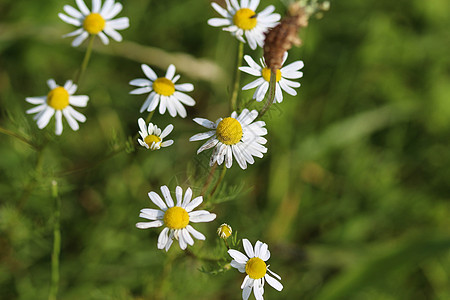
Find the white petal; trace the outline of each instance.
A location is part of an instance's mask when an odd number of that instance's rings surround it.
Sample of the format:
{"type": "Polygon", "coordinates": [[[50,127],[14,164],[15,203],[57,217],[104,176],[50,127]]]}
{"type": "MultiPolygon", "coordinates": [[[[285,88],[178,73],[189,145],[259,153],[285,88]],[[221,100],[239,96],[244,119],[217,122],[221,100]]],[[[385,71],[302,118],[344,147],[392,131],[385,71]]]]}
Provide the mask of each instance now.
{"type": "Polygon", "coordinates": [[[191,202],[192,196],[192,190],[191,188],[187,188],[185,194],[182,205],[183,208],[187,208],[185,207],[191,202]]]}
{"type": "Polygon", "coordinates": [[[174,127],[172,124],[169,124],[160,135],[159,137],[162,139],[164,138],[171,133],[174,127]]]}
{"type": "Polygon", "coordinates": [[[113,7],[114,1],[115,0],[106,0],[103,5],[102,9],[100,11],[100,15],[104,16],[105,14],[109,12],[109,10],[113,7]]]}
{"type": "Polygon", "coordinates": [[[239,272],[244,273],[245,271],[245,264],[241,264],[234,260],[232,260],[230,264],[233,267],[237,269],[238,269],[239,272]]]}
{"type": "Polygon", "coordinates": [[[181,207],[182,203],[182,188],[179,186],[177,186],[176,189],[176,200],[177,198],[176,206],[177,206],[181,207]]]}
{"type": "Polygon", "coordinates": [[[141,87],[151,86],[151,81],[147,80],[149,79],[138,78],[130,81],[129,84],[134,86],[141,87]]]}
{"type": "Polygon", "coordinates": [[[203,234],[196,230],[190,225],[187,225],[186,228],[189,232],[191,234],[197,239],[200,240],[205,240],[206,238],[203,234]]]}
{"type": "Polygon", "coordinates": [[[174,96],[181,102],[188,106],[192,106],[195,105],[195,100],[191,97],[190,96],[180,92],[176,91],[175,91],[173,95],[174,96]]]}
{"type": "Polygon", "coordinates": [[[175,66],[172,63],[168,68],[165,76],[167,79],[172,80],[175,74],[176,70],[175,66]]]}
{"type": "Polygon", "coordinates": [[[78,19],[73,18],[66,15],[62,13],[58,13],[58,17],[65,22],[69,24],[77,26],[81,26],[81,21],[78,19]]]}
{"type": "Polygon", "coordinates": [[[108,11],[105,12],[101,15],[103,16],[105,20],[109,20],[113,18],[118,14],[119,14],[123,7],[121,3],[115,3],[112,8],[108,11]]]}
{"type": "Polygon", "coordinates": [[[128,94],[134,94],[132,95],[140,94],[144,94],[149,92],[152,91],[152,88],[148,86],[144,86],[146,87],[141,87],[133,90],[129,92],[131,93],[128,94]]]}
{"type": "Polygon", "coordinates": [[[246,73],[256,76],[261,76],[261,71],[253,69],[254,68],[244,66],[243,67],[239,67],[239,71],[240,70],[246,73]]]}
{"type": "Polygon", "coordinates": [[[63,10],[70,16],[77,19],[80,19],[84,17],[82,13],[81,13],[73,7],[69,5],[64,5],[63,10]]]}
{"type": "Polygon", "coordinates": [[[55,81],[54,79],[48,79],[47,82],[48,87],[52,90],[53,89],[57,87],[58,87],[58,86],[55,81]]]}
{"type": "Polygon", "coordinates": [[[62,36],[63,38],[68,37],[77,36],[81,34],[81,33],[85,31],[84,28],[80,28],[74,31],[69,33],[62,36]]]}
{"type": "Polygon", "coordinates": [[[303,68],[304,66],[304,65],[303,61],[296,61],[292,63],[288,65],[287,65],[280,69],[283,75],[283,71],[285,73],[288,73],[292,71],[297,71],[303,68]]]}
{"type": "Polygon", "coordinates": [[[35,105],[38,104],[42,104],[46,102],[47,98],[46,96],[41,96],[43,97],[27,97],[26,100],[28,103],[35,104],[35,105]]]}
{"type": "Polygon", "coordinates": [[[55,112],[56,111],[52,108],[47,106],[45,110],[42,113],[42,114],[37,122],[38,128],[41,129],[42,129],[47,126],[51,118],[55,112]]]}
{"type": "Polygon", "coordinates": [[[74,106],[81,107],[86,107],[87,105],[88,100],[89,102],[89,97],[85,95],[79,95],[75,96],[70,96],[69,99],[69,103],[74,106]]]}
{"type": "Polygon", "coordinates": [[[229,249],[231,250],[228,250],[228,254],[235,260],[239,263],[244,264],[248,261],[248,257],[244,255],[244,254],[239,251],[233,249],[229,249]]]}
{"type": "Polygon", "coordinates": [[[161,95],[154,93],[156,92],[152,92],[151,94],[155,94],[153,96],[153,98],[148,107],[147,111],[154,111],[158,105],[159,104],[160,96],[161,95]]]}
{"type": "Polygon", "coordinates": [[[191,201],[184,207],[185,209],[188,213],[190,212],[203,202],[203,197],[201,196],[195,198],[191,201]]]}
{"type": "Polygon", "coordinates": [[[44,110],[47,106],[47,104],[45,103],[42,104],[37,106],[30,109],[25,112],[28,114],[32,114],[40,112],[44,110]]]}
{"type": "Polygon", "coordinates": [[[267,271],[273,276],[279,280],[281,280],[281,276],[280,276],[274,272],[272,271],[268,268],[267,267],[267,271]]]}
{"type": "Polygon", "coordinates": [[[255,282],[254,286],[253,287],[254,295],[256,299],[257,300],[263,300],[262,291],[262,287],[261,287],[255,282]]]}
{"type": "Polygon", "coordinates": [[[183,84],[179,84],[175,85],[175,89],[183,92],[190,92],[194,90],[194,88],[193,84],[187,83],[183,84]]]}
{"type": "Polygon", "coordinates": [[[251,0],[249,7],[251,10],[255,11],[257,8],[260,2],[260,0],[251,0]]]}
{"type": "Polygon", "coordinates": [[[161,209],[164,211],[168,210],[166,205],[158,194],[152,191],[148,193],[148,195],[152,202],[156,205],[161,209]]]}
{"type": "Polygon", "coordinates": [[[216,214],[213,214],[205,210],[197,210],[199,211],[194,211],[189,213],[189,221],[193,222],[194,223],[206,222],[210,222],[216,218],[216,214]]]}
{"type": "Polygon", "coordinates": [[[146,209],[141,209],[139,217],[145,218],[151,220],[153,220],[162,219],[164,215],[164,212],[160,210],[156,209],[144,208],[146,209]]]}
{"type": "Polygon", "coordinates": [[[84,33],[82,33],[77,37],[73,40],[71,45],[74,47],[76,47],[80,45],[88,36],[89,35],[88,32],[84,31],[82,32],[84,33]]]}
{"type": "Polygon", "coordinates": [[[216,129],[216,124],[213,122],[207,119],[201,118],[194,118],[193,121],[202,126],[211,129],[216,129]]]}
{"type": "Polygon", "coordinates": [[[156,221],[148,222],[140,222],[136,224],[136,227],[142,229],[144,229],[158,227],[162,226],[165,223],[161,220],[154,220],[156,221]]]}
{"type": "Polygon", "coordinates": [[[244,239],[242,240],[244,249],[246,253],[249,258],[255,257],[255,254],[253,250],[253,246],[252,245],[248,239],[244,239]]]}
{"type": "Polygon", "coordinates": [[[266,81],[262,78],[259,78],[255,80],[246,85],[242,88],[242,90],[246,90],[254,88],[263,84],[266,81]]]}
{"type": "Polygon", "coordinates": [[[174,203],[169,191],[168,187],[164,185],[165,186],[161,186],[161,191],[166,201],[168,207],[173,207],[174,205],[174,203]]]}
{"type": "Polygon", "coordinates": [[[255,92],[254,98],[258,101],[262,101],[264,98],[267,91],[269,87],[269,83],[268,82],[264,80],[264,82],[259,86],[255,92]]]}
{"type": "Polygon", "coordinates": [[[63,130],[62,119],[62,114],[61,110],[57,110],[55,114],[55,118],[56,122],[55,127],[55,131],[56,135],[61,135],[63,130]]]}
{"type": "Polygon", "coordinates": [[[207,24],[214,27],[227,26],[232,24],[231,20],[227,19],[219,18],[212,18],[207,21],[207,24]]]}
{"type": "Polygon", "coordinates": [[[80,122],[84,122],[86,121],[86,117],[82,114],[75,110],[70,106],[68,106],[63,110],[66,111],[74,118],[78,121],[80,122]]]}
{"type": "Polygon", "coordinates": [[[83,0],[76,0],[77,5],[81,12],[86,16],[90,14],[90,12],[88,8],[84,2],[83,0]]]}
{"type": "Polygon", "coordinates": [[[79,128],[79,126],[76,120],[75,120],[67,109],[67,108],[62,111],[62,112],[72,130],[77,131],[79,128]]]}
{"type": "Polygon", "coordinates": [[[281,291],[283,289],[283,285],[277,280],[266,273],[266,275],[264,277],[268,284],[270,285],[278,291],[281,291]]]}
{"type": "Polygon", "coordinates": [[[185,229],[181,229],[181,233],[183,237],[187,244],[191,245],[191,247],[194,243],[194,241],[190,235],[187,229],[183,228],[185,229]]]}
{"type": "Polygon", "coordinates": [[[174,97],[170,97],[172,98],[172,102],[175,107],[175,108],[177,112],[180,116],[180,117],[184,118],[188,115],[187,114],[186,110],[179,100],[174,97]]]}
{"type": "Polygon", "coordinates": [[[124,17],[108,21],[108,26],[109,26],[116,30],[121,30],[125,29],[129,27],[129,19],[130,18],[124,17]]]}
{"type": "Polygon", "coordinates": [[[104,45],[108,45],[109,43],[109,39],[103,32],[99,32],[98,35],[104,45]]]}
{"type": "Polygon", "coordinates": [[[122,37],[121,34],[116,31],[116,30],[109,26],[105,26],[105,28],[103,30],[104,32],[116,41],[118,42],[122,41],[122,37]]]}
{"type": "Polygon", "coordinates": [[[189,138],[189,141],[196,141],[205,139],[209,138],[215,134],[217,132],[215,131],[207,131],[209,132],[201,133],[197,134],[189,138]]]}
{"type": "Polygon", "coordinates": [[[211,2],[211,6],[222,16],[225,18],[229,16],[229,15],[228,11],[220,6],[216,3],[215,2],[211,2]]]}
{"type": "Polygon", "coordinates": [[[169,228],[165,227],[161,232],[158,238],[158,240],[157,245],[158,249],[163,249],[166,245],[168,241],[168,234],[169,228]]]}
{"type": "Polygon", "coordinates": [[[92,0],[92,12],[94,13],[98,13],[100,11],[101,1],[102,0],[92,0]]]}
{"type": "Polygon", "coordinates": [[[213,136],[208,140],[197,150],[197,154],[198,154],[207,149],[209,149],[215,146],[216,146],[219,141],[218,140],[215,136],[213,136]]]}

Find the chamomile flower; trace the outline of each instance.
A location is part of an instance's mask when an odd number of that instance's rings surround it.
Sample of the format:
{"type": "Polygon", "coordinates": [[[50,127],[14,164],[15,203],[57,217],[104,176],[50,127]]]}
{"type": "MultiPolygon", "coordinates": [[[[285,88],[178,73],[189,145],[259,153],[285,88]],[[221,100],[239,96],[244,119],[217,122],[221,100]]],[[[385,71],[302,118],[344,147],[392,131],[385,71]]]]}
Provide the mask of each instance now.
{"type": "Polygon", "coordinates": [[[132,80],[128,84],[139,87],[131,91],[130,94],[143,94],[150,93],[140,110],[141,113],[146,110],[150,112],[155,110],[159,103],[159,113],[164,114],[167,108],[170,115],[174,118],[177,114],[184,118],[187,116],[186,110],[183,105],[191,106],[195,105],[195,101],[193,98],[182,92],[189,92],[193,91],[194,87],[191,83],[175,84],[181,76],[179,75],[175,75],[176,67],[171,64],[168,68],[164,77],[157,77],[156,73],[146,64],[141,65],[142,70],[148,79],[140,78],[132,80]]]}
{"type": "Polygon", "coordinates": [[[244,109],[239,116],[236,112],[232,112],[231,117],[220,118],[215,122],[202,118],[194,118],[195,122],[211,130],[204,133],[197,134],[188,139],[192,142],[209,138],[197,151],[197,155],[204,150],[215,147],[210,160],[210,166],[217,162],[218,165],[222,164],[225,159],[225,164],[228,169],[232,166],[232,158],[234,157],[242,169],[247,169],[247,163],[254,164],[254,156],[262,158],[263,154],[267,152],[267,148],[262,146],[268,141],[261,136],[267,134],[264,121],[253,122],[259,114],[256,110],[251,111],[244,109]]]}
{"type": "Polygon", "coordinates": [[[247,300],[248,299],[252,289],[253,289],[254,295],[257,300],[263,300],[264,286],[265,281],[274,288],[279,291],[283,290],[283,285],[277,280],[281,280],[280,276],[270,270],[269,265],[265,264],[270,257],[270,252],[267,244],[257,241],[254,248],[248,239],[243,239],[243,246],[246,254],[233,249],[228,250],[229,255],[234,259],[231,262],[231,266],[239,270],[239,272],[247,274],[241,286],[243,290],[242,295],[243,300],[247,300]]]}
{"type": "Polygon", "coordinates": [[[231,236],[232,232],[232,230],[231,226],[225,223],[224,223],[217,229],[217,233],[221,239],[226,239],[231,236]]]}
{"type": "Polygon", "coordinates": [[[34,97],[27,97],[26,101],[37,106],[26,111],[27,114],[37,114],[33,117],[37,122],[38,128],[42,129],[46,127],[54,114],[56,120],[55,133],[60,136],[63,130],[62,118],[63,114],[72,130],[77,131],[79,128],[77,121],[82,122],[86,122],[86,117],[82,114],[76,111],[72,106],[82,107],[86,107],[89,97],[85,95],[78,95],[76,96],[72,95],[76,92],[77,86],[70,80],[66,81],[64,86],[58,86],[53,79],[48,79],[47,84],[51,90],[46,96],[34,97]]]}
{"type": "Polygon", "coordinates": [[[167,251],[171,247],[174,238],[178,240],[180,248],[184,251],[189,243],[191,246],[195,243],[191,235],[198,240],[205,240],[206,238],[203,234],[193,228],[189,223],[209,222],[215,219],[216,215],[205,210],[192,211],[203,202],[202,196],[197,197],[192,200],[192,191],[189,187],[182,198],[182,187],[177,186],[175,191],[176,197],[176,205],[175,205],[167,186],[162,186],[161,191],[164,197],[165,203],[158,194],[152,191],[148,195],[152,202],[161,209],[157,209],[145,208],[140,211],[140,217],[151,220],[153,222],[141,222],[136,224],[136,228],[144,229],[148,228],[166,226],[159,235],[157,245],[158,249],[164,249],[167,251]]]}
{"type": "Polygon", "coordinates": [[[250,48],[254,50],[258,46],[263,47],[265,37],[264,33],[275,26],[280,19],[280,15],[276,13],[272,13],[276,8],[272,5],[266,7],[263,11],[256,13],[260,0],[241,0],[240,3],[236,0],[226,0],[226,10],[214,2],[211,3],[212,7],[224,18],[213,18],[208,20],[208,25],[216,27],[227,26],[222,30],[228,31],[240,41],[245,42],[244,35],[249,44],[250,48]]]}
{"type": "MultiPolygon", "coordinates": [[[[283,97],[282,90],[293,96],[297,95],[297,91],[293,89],[300,87],[300,83],[287,79],[296,79],[300,78],[304,75],[300,70],[304,67],[303,61],[299,60],[292,63],[276,71],[276,80],[275,101],[279,103],[283,102],[283,97]]],[[[238,68],[243,72],[260,77],[245,86],[241,89],[246,90],[257,87],[252,98],[262,102],[269,87],[270,76],[271,72],[269,68],[267,67],[263,58],[261,58],[261,67],[249,56],[245,54],[244,58],[248,65],[238,68]]],[[[283,65],[288,56],[286,51],[283,58],[283,65]]]]}
{"type": "Polygon", "coordinates": [[[169,124],[163,131],[155,125],[149,123],[147,127],[145,122],[143,118],[139,118],[138,123],[140,129],[139,133],[142,139],[138,139],[139,144],[144,147],[151,150],[157,150],[163,147],[167,147],[173,144],[173,140],[162,141],[164,138],[171,133],[173,129],[173,125],[169,124]]]}
{"type": "Polygon", "coordinates": [[[75,47],[79,46],[89,35],[97,35],[106,46],[109,42],[107,35],[119,42],[122,41],[122,36],[116,31],[125,29],[129,27],[129,20],[127,17],[123,17],[113,20],[111,20],[119,14],[123,7],[121,3],[117,3],[113,0],[106,0],[102,7],[101,0],[92,0],[92,10],[90,11],[83,0],[75,0],[79,10],[69,5],[65,5],[63,9],[68,14],[59,13],[58,15],[60,19],[69,24],[74,25],[80,28],[63,36],[64,37],[78,36],[72,41],[72,46],[75,47]]]}

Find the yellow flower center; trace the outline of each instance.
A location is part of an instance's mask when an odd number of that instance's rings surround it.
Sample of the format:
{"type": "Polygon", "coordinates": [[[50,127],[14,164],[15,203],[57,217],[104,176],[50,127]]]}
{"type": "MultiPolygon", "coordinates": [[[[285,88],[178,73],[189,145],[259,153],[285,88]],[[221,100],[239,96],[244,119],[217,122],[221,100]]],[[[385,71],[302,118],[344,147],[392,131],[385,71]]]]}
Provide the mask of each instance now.
{"type": "Polygon", "coordinates": [[[166,226],[171,229],[181,229],[186,227],[189,223],[189,216],[186,210],[181,207],[175,206],[170,208],[165,212],[164,219],[163,219],[166,226]]]}
{"type": "Polygon", "coordinates": [[[92,13],[87,16],[86,17],[83,22],[83,27],[88,33],[93,34],[97,34],[103,30],[105,26],[106,22],[104,18],[98,13],[92,13]]]}
{"type": "Polygon", "coordinates": [[[242,127],[240,123],[236,119],[229,117],[228,117],[224,119],[218,124],[216,131],[217,137],[221,143],[228,145],[233,145],[238,143],[241,139],[243,135],[242,127]]]}
{"type": "Polygon", "coordinates": [[[254,28],[257,24],[257,22],[256,13],[252,10],[247,8],[243,8],[239,10],[238,10],[233,17],[233,21],[235,25],[244,30],[250,30],[254,28]]]}
{"type": "Polygon", "coordinates": [[[266,272],[267,269],[266,264],[263,260],[257,257],[256,257],[249,259],[246,264],[245,269],[246,273],[248,274],[250,278],[255,279],[259,279],[265,276],[266,272]]]}
{"type": "Polygon", "coordinates": [[[155,135],[147,135],[149,136],[145,137],[144,142],[149,146],[151,146],[153,142],[155,143],[159,143],[157,142],[161,141],[161,138],[155,135]]]}
{"type": "Polygon", "coordinates": [[[227,224],[223,224],[218,228],[217,232],[219,236],[223,239],[227,239],[232,233],[232,228],[227,224]]]}
{"type": "Polygon", "coordinates": [[[61,110],[68,106],[69,104],[69,94],[65,88],[61,87],[56,87],[48,93],[47,98],[47,104],[53,108],[57,110],[61,110]]]}
{"type": "Polygon", "coordinates": [[[155,92],[159,94],[164,96],[168,96],[172,95],[175,91],[175,87],[174,83],[170,80],[164,77],[159,77],[161,78],[157,78],[153,83],[153,88],[155,92]]]}
{"type": "MultiPolygon", "coordinates": [[[[268,82],[270,82],[271,71],[270,69],[266,67],[261,72],[263,78],[268,82]]],[[[276,82],[278,82],[281,78],[281,72],[278,68],[276,71],[276,82]]]]}

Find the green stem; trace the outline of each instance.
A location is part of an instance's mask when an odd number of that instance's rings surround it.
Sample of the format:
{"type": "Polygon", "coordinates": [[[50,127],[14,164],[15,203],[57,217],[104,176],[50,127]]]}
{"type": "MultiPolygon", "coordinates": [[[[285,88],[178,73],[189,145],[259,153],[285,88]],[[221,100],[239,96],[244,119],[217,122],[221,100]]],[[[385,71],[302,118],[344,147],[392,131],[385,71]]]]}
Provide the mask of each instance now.
{"type": "Polygon", "coordinates": [[[58,291],[59,281],[59,261],[61,245],[60,219],[61,200],[58,192],[58,187],[57,183],[54,179],[52,182],[52,195],[54,199],[55,203],[55,208],[53,220],[54,224],[53,229],[54,242],[53,240],[53,250],[51,258],[51,283],[49,295],[48,300],[56,300],[58,291]]]}
{"type": "Polygon", "coordinates": [[[13,137],[19,140],[28,145],[32,148],[37,151],[39,150],[39,147],[38,147],[31,142],[31,141],[24,137],[14,132],[9,130],[2,127],[0,127],[0,133],[13,137]]]}
{"type": "Polygon", "coordinates": [[[271,72],[269,84],[269,90],[266,103],[265,104],[261,111],[259,113],[257,118],[260,118],[266,113],[273,103],[275,98],[276,80],[276,75],[275,70],[271,70],[271,72]]]}
{"type": "Polygon", "coordinates": [[[232,111],[235,111],[237,107],[237,99],[239,91],[240,77],[240,72],[239,68],[241,65],[242,60],[244,51],[244,43],[240,41],[239,42],[238,54],[237,57],[236,62],[234,82],[233,86],[233,90],[230,102],[232,111]]]}
{"type": "Polygon", "coordinates": [[[84,74],[88,64],[91,54],[93,46],[93,42],[95,37],[96,36],[91,34],[89,38],[88,44],[83,61],[80,69],[78,73],[74,82],[75,83],[79,85],[79,83],[81,79],[84,74]]]}
{"type": "Polygon", "coordinates": [[[204,195],[206,193],[207,189],[208,188],[210,183],[217,168],[217,163],[215,163],[211,168],[211,169],[205,182],[201,191],[201,195],[204,195]]]}
{"type": "Polygon", "coordinates": [[[226,165],[224,162],[222,171],[220,175],[220,176],[215,185],[210,193],[209,197],[211,198],[214,194],[222,181],[226,173],[227,169],[226,165]]]}

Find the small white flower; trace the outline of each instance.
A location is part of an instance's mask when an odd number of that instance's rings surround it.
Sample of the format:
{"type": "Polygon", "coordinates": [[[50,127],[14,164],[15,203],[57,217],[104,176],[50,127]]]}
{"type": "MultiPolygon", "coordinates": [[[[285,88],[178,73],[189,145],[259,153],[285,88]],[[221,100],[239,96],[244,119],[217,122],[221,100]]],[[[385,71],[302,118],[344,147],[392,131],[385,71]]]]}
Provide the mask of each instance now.
{"type": "Polygon", "coordinates": [[[55,133],[60,136],[63,130],[62,119],[63,114],[72,130],[77,131],[79,128],[77,121],[82,122],[86,122],[86,117],[82,114],[73,109],[71,105],[79,107],[86,107],[89,97],[85,95],[79,95],[75,96],[73,95],[77,89],[77,85],[70,80],[66,81],[64,87],[58,86],[53,79],[48,79],[47,84],[51,90],[46,96],[34,97],[27,97],[26,101],[37,106],[26,111],[27,114],[37,113],[33,118],[37,121],[38,128],[42,129],[46,127],[53,115],[55,115],[56,122],[55,133]]]}
{"type": "Polygon", "coordinates": [[[191,83],[175,84],[181,76],[179,75],[175,75],[176,67],[171,64],[168,68],[165,77],[157,77],[156,73],[147,64],[142,64],[141,67],[144,73],[148,79],[140,78],[132,80],[128,84],[139,87],[131,91],[130,94],[143,94],[150,93],[140,110],[141,113],[146,110],[150,112],[155,110],[159,103],[159,113],[164,114],[167,108],[170,115],[174,118],[177,114],[184,118],[187,116],[186,110],[183,105],[191,106],[195,105],[195,101],[193,98],[182,92],[189,92],[193,91],[194,87],[191,83]]]}
{"type": "MultiPolygon", "coordinates": [[[[304,67],[303,61],[298,60],[276,71],[276,86],[274,102],[282,103],[283,99],[282,90],[293,96],[297,95],[297,92],[293,89],[300,87],[300,83],[287,79],[296,79],[300,78],[304,75],[300,70],[304,67]]],[[[244,58],[249,66],[245,66],[238,68],[243,72],[260,77],[242,88],[244,90],[251,89],[257,87],[253,96],[256,101],[262,101],[269,87],[270,76],[271,72],[267,67],[263,58],[261,58],[261,67],[249,56],[245,54],[244,58]]],[[[282,63],[283,65],[288,56],[287,52],[285,52],[282,63]]]]}
{"type": "Polygon", "coordinates": [[[143,118],[139,118],[138,123],[140,129],[139,133],[142,139],[138,139],[139,144],[144,147],[151,150],[157,150],[163,147],[167,147],[173,144],[173,140],[162,141],[164,138],[171,133],[173,129],[173,125],[169,124],[161,133],[161,129],[151,123],[149,123],[147,128],[146,124],[143,118]]]}
{"type": "Polygon", "coordinates": [[[281,277],[269,269],[269,265],[265,265],[270,256],[270,252],[267,244],[257,241],[254,248],[248,239],[243,239],[243,244],[246,255],[236,250],[232,249],[228,250],[229,255],[234,259],[231,262],[231,266],[239,270],[239,272],[247,274],[241,286],[243,290],[242,295],[243,300],[247,300],[248,299],[252,289],[253,289],[254,295],[257,300],[263,300],[264,286],[265,281],[274,288],[279,291],[283,290],[283,285],[277,280],[281,280],[281,277]]]}
{"type": "Polygon", "coordinates": [[[232,166],[232,158],[234,157],[242,169],[247,169],[247,163],[252,164],[254,163],[253,155],[262,159],[263,153],[267,153],[267,148],[262,146],[268,141],[261,136],[267,134],[264,121],[253,122],[259,114],[256,110],[250,111],[245,108],[239,116],[234,111],[229,118],[219,118],[215,123],[209,120],[201,118],[194,118],[195,122],[211,130],[207,132],[194,135],[188,140],[195,141],[210,138],[197,150],[197,155],[204,150],[215,147],[210,160],[210,166],[217,162],[218,166],[225,161],[226,167],[229,168],[232,166]]]}
{"type": "Polygon", "coordinates": [[[165,249],[167,252],[173,242],[174,238],[178,240],[180,248],[184,251],[189,243],[191,246],[195,243],[191,235],[198,240],[206,240],[205,236],[194,228],[188,223],[209,222],[215,219],[216,215],[205,210],[192,211],[203,202],[202,196],[197,197],[192,200],[192,190],[188,187],[183,198],[182,195],[182,188],[179,186],[176,187],[176,205],[175,205],[167,186],[162,186],[161,191],[164,197],[165,203],[158,194],[152,191],[148,195],[152,202],[160,208],[160,210],[147,208],[141,210],[139,216],[153,221],[151,222],[141,222],[136,224],[136,228],[144,229],[154,227],[166,226],[159,235],[157,245],[158,249],[165,249]]]}
{"type": "Polygon", "coordinates": [[[112,19],[119,14],[123,7],[121,3],[117,3],[113,0],[106,0],[101,7],[101,0],[92,0],[92,10],[90,11],[83,0],[75,0],[79,10],[69,5],[65,5],[63,9],[68,14],[59,13],[58,16],[65,22],[69,24],[74,25],[80,28],[63,36],[66,37],[77,36],[73,41],[71,46],[75,47],[79,46],[90,34],[99,36],[102,42],[106,45],[109,43],[108,35],[115,40],[119,42],[122,41],[122,36],[115,30],[122,30],[129,27],[129,20],[127,17],[123,17],[113,20],[112,19]]]}
{"type": "Polygon", "coordinates": [[[224,18],[213,18],[208,20],[208,24],[215,27],[226,26],[223,30],[228,31],[240,41],[245,42],[243,36],[245,35],[251,49],[256,49],[257,45],[263,47],[265,37],[264,34],[266,32],[271,28],[275,27],[280,19],[280,15],[272,12],[276,9],[272,4],[259,13],[255,13],[260,1],[261,0],[240,0],[240,6],[237,0],[225,0],[227,8],[225,9],[214,2],[211,3],[212,7],[224,18]]]}

